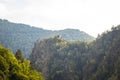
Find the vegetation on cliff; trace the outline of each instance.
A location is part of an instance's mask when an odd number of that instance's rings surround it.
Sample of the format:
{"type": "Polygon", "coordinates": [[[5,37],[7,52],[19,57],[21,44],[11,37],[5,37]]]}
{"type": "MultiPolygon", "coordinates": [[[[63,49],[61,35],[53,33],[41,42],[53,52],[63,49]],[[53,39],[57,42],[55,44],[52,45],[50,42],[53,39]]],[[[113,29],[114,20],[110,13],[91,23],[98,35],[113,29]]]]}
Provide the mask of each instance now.
{"type": "Polygon", "coordinates": [[[111,31],[107,31],[97,37],[93,42],[89,43],[90,42],[72,41],[67,41],[60,37],[61,36],[56,36],[51,38],[45,39],[41,41],[36,42],[31,55],[30,54],[30,58],[32,65],[34,65],[37,70],[41,71],[47,80],[119,80],[120,78],[120,35],[120,25],[116,26],[118,27],[112,27],[111,31]]]}

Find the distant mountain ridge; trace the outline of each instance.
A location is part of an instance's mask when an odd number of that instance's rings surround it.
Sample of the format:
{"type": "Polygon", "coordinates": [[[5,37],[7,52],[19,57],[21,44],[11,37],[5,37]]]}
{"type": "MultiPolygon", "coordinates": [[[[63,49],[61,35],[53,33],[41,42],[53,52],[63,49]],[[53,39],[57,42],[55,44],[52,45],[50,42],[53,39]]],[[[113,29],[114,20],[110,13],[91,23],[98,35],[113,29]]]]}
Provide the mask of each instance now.
{"type": "Polygon", "coordinates": [[[50,30],[46,30],[41,28],[34,27],[29,25],[18,23],[9,22],[8,20],[4,20],[0,19],[0,44],[1,44],[6,47],[9,48],[15,53],[17,49],[21,49],[23,52],[25,57],[27,58],[31,52],[32,49],[34,44],[37,40],[39,40],[53,36],[58,35],[62,36],[65,40],[75,40],[88,41],[92,41],[94,38],[86,33],[82,31],[80,31],[76,29],[72,29],[58,30],[54,31],[50,30]]]}

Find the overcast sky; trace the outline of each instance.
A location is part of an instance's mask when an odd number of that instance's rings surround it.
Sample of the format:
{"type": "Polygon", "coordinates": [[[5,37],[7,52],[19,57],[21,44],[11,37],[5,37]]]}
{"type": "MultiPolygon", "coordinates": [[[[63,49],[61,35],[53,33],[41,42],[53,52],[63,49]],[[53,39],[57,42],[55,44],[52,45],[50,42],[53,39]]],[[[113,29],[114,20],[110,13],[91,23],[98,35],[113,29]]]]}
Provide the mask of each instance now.
{"type": "Polygon", "coordinates": [[[78,29],[82,31],[84,31],[91,35],[96,37],[99,32],[99,34],[101,33],[108,29],[110,29],[113,25],[117,25],[120,24],[120,1],[118,0],[0,0],[0,18],[4,19],[8,19],[10,21],[14,22],[23,23],[38,27],[45,28],[43,29],[58,30],[68,28],[78,29]]]}

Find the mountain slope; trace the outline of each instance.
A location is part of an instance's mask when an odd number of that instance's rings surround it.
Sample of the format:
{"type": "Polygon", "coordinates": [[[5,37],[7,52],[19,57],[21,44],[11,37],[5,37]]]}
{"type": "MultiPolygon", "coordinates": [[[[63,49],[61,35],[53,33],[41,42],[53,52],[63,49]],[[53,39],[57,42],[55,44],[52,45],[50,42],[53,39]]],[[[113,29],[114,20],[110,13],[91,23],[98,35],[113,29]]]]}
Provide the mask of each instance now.
{"type": "Polygon", "coordinates": [[[1,20],[0,18],[0,44],[4,45],[5,47],[10,48],[14,53],[18,50],[16,49],[21,49],[23,52],[25,57],[28,57],[31,52],[32,49],[34,44],[37,40],[40,40],[44,38],[50,37],[56,35],[61,35],[64,39],[69,40],[78,40],[93,41],[91,40],[95,39],[86,33],[78,30],[73,29],[69,29],[57,31],[45,30],[41,28],[38,28],[23,24],[14,23],[10,22],[7,20],[1,20]]]}
{"type": "Polygon", "coordinates": [[[94,41],[90,43],[83,42],[77,41],[67,41],[58,36],[46,39],[36,42],[36,43],[31,54],[29,59],[31,60],[32,65],[34,65],[36,69],[37,69],[42,72],[46,79],[47,80],[119,80],[120,78],[120,25],[116,26],[118,27],[114,27],[110,30],[112,31],[107,31],[105,32],[101,35],[94,41]]]}

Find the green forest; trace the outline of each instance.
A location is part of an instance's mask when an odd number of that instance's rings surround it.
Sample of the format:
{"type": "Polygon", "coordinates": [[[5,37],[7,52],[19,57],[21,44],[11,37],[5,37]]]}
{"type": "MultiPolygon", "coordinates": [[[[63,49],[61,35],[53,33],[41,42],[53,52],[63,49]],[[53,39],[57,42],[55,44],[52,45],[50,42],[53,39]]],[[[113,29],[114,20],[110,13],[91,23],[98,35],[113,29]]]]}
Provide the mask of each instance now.
{"type": "Polygon", "coordinates": [[[51,37],[56,35],[60,35],[66,40],[77,40],[92,41],[94,38],[86,33],[82,31],[80,31],[76,29],[68,29],[55,31],[42,29],[43,28],[39,28],[32,26],[20,23],[14,23],[4,19],[0,19],[0,44],[1,44],[8,48],[15,53],[18,49],[22,50],[23,52],[24,57],[27,58],[28,58],[32,51],[32,49],[34,45],[35,42],[44,39],[42,38],[46,38],[51,37]]]}
{"type": "Polygon", "coordinates": [[[15,57],[14,55],[10,50],[1,46],[0,47],[0,80],[44,80],[44,79],[41,73],[34,69],[31,65],[29,60],[24,59],[24,56],[23,58],[21,50],[19,50],[17,51],[15,57]]]}
{"type": "Polygon", "coordinates": [[[58,33],[58,31],[45,31],[47,34],[41,34],[44,30],[33,27],[31,27],[28,25],[20,24],[16,23],[12,23],[8,21],[4,20],[0,20],[0,71],[0,80],[120,80],[120,25],[111,28],[111,30],[107,31],[104,32],[95,39],[92,37],[82,32],[82,37],[80,37],[81,33],[81,31],[76,30],[72,31],[72,29],[68,29],[61,31],[61,35],[55,33],[58,33]],[[45,35],[50,33],[49,32],[54,32],[48,36],[45,35]],[[89,36],[89,38],[84,37],[84,34],[85,35],[89,36]],[[84,38],[85,39],[81,39],[83,36],[84,38]],[[54,36],[53,33],[57,35],[54,36]],[[62,37],[64,36],[63,35],[68,37],[62,37]],[[43,38],[44,36],[47,38],[43,38]]]}
{"type": "Polygon", "coordinates": [[[118,27],[112,27],[110,31],[107,31],[98,36],[93,42],[77,41],[67,41],[62,38],[63,37],[57,36],[39,41],[35,43],[35,45],[30,56],[30,60],[33,66],[35,66],[36,69],[42,72],[46,80],[120,80],[120,25],[116,26],[118,27]]]}

